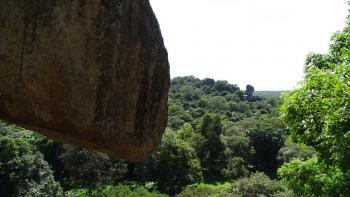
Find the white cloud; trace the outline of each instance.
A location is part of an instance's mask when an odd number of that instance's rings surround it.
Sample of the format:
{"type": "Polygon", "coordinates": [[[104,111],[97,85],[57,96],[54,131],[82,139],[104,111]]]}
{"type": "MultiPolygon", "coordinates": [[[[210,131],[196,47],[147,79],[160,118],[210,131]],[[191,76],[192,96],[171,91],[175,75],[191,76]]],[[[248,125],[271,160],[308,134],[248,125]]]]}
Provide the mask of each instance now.
{"type": "Polygon", "coordinates": [[[150,0],[153,8],[158,18],[169,55],[169,60],[171,64],[171,73],[172,77],[178,76],[191,75],[201,78],[208,77],[227,80],[244,88],[247,83],[253,84],[256,89],[264,90],[291,89],[301,79],[304,60],[308,52],[325,52],[328,47],[330,37],[332,33],[342,28],[347,14],[346,0],[218,0],[150,0]]]}

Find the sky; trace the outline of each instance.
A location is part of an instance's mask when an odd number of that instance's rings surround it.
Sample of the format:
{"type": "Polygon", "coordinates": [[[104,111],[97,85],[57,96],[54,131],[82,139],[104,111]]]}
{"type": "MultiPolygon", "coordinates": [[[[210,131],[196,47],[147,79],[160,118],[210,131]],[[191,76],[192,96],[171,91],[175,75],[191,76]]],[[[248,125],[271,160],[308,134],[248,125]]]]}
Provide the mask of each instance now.
{"type": "Polygon", "coordinates": [[[226,80],[233,84],[237,84],[243,90],[247,84],[253,85],[256,90],[287,90],[295,88],[298,81],[303,80],[303,68],[306,55],[311,52],[323,53],[327,52],[331,35],[344,27],[346,17],[348,13],[348,7],[345,0],[150,0],[151,4],[159,22],[169,57],[171,77],[192,75],[202,79],[208,77],[217,80],[226,80]]]}

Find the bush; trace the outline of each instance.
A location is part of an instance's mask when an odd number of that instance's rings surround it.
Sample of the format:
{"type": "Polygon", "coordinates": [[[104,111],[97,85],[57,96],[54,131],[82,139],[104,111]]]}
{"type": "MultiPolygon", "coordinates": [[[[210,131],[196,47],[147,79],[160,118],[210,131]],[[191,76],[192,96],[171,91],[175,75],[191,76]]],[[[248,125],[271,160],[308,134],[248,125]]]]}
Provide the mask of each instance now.
{"type": "Polygon", "coordinates": [[[287,182],[289,187],[297,194],[301,196],[312,194],[316,196],[350,196],[349,182],[350,184],[350,172],[344,173],[339,169],[333,166],[332,167],[328,166],[323,162],[316,157],[314,157],[305,161],[295,160],[283,165],[278,172],[281,178],[287,182]]]}
{"type": "Polygon", "coordinates": [[[229,193],[231,189],[231,183],[227,182],[223,183],[217,183],[207,184],[203,183],[199,184],[195,184],[187,186],[180,194],[176,195],[176,197],[183,197],[202,196],[231,196],[233,195],[229,193]]]}
{"type": "Polygon", "coordinates": [[[289,162],[295,159],[298,159],[304,161],[310,158],[317,153],[315,151],[312,147],[301,144],[290,142],[288,143],[287,143],[279,150],[277,158],[279,164],[281,165],[281,164],[289,162]]]}
{"type": "Polygon", "coordinates": [[[275,180],[271,180],[268,176],[263,173],[259,172],[253,174],[249,177],[240,179],[235,182],[234,183],[233,190],[233,194],[240,196],[248,197],[265,196],[293,196],[292,192],[287,189],[283,184],[282,182],[279,182],[275,180]]]}
{"type": "Polygon", "coordinates": [[[119,184],[121,185],[113,186],[106,186],[93,189],[79,189],[71,190],[72,193],[77,197],[121,197],[125,196],[130,197],[166,197],[167,195],[159,193],[160,192],[152,192],[148,191],[145,187],[139,185],[131,184],[119,184]]]}

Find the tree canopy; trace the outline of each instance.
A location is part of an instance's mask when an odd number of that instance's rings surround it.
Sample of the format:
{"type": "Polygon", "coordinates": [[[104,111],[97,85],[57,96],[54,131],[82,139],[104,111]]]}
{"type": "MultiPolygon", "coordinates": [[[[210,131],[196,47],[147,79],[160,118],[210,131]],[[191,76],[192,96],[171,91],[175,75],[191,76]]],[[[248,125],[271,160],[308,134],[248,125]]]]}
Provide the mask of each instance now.
{"type": "Polygon", "coordinates": [[[299,193],[316,192],[317,188],[314,182],[320,179],[319,187],[320,185],[324,188],[318,191],[320,195],[350,195],[350,106],[350,61],[350,21],[349,18],[347,24],[343,31],[338,32],[332,37],[329,52],[325,54],[316,54],[312,53],[307,57],[305,65],[305,77],[304,81],[300,83],[300,87],[284,95],[284,103],[281,108],[282,112],[282,118],[288,127],[292,138],[296,141],[312,146],[318,152],[317,157],[304,162],[293,162],[283,167],[280,172],[281,176],[290,181],[290,183],[299,193]],[[311,163],[315,167],[315,172],[304,171],[306,166],[311,166],[311,163]],[[306,186],[302,189],[296,185],[301,183],[296,182],[295,178],[299,179],[306,186]],[[324,174],[324,177],[314,177],[316,170],[320,175],[324,174]],[[296,173],[294,178],[290,175],[296,173]]]}

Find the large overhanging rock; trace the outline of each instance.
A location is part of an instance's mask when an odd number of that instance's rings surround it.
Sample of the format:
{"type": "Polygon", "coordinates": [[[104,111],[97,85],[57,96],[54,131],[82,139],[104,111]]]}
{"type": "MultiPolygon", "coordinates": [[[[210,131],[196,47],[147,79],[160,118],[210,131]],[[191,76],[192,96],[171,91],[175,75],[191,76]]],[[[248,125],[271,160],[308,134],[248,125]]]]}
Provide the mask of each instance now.
{"type": "Polygon", "coordinates": [[[167,98],[169,83],[169,66],[166,52],[158,23],[148,0],[0,0],[0,118],[39,132],[60,142],[78,145],[91,149],[120,156],[131,161],[139,161],[146,158],[158,145],[166,125],[167,111],[167,98]]]}

